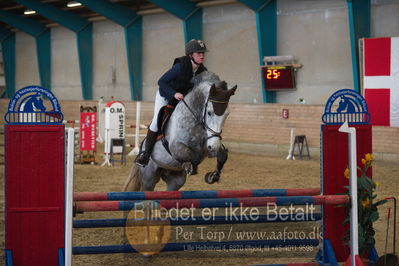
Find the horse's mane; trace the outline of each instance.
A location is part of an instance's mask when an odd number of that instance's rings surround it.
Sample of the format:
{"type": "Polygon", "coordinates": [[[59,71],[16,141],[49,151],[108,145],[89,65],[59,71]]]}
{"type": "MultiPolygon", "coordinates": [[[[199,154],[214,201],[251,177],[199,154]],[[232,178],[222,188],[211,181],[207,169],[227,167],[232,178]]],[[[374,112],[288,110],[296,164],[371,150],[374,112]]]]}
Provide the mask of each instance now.
{"type": "MultiPolygon", "coordinates": [[[[206,100],[209,93],[209,90],[212,84],[216,84],[214,85],[219,86],[223,83],[220,80],[219,76],[212,72],[209,71],[205,71],[193,77],[191,81],[194,85],[190,92],[186,96],[189,100],[191,106],[196,110],[201,110],[204,106],[206,100]]],[[[227,89],[227,84],[226,87],[227,89]]]]}
{"type": "Polygon", "coordinates": [[[205,71],[197,75],[192,78],[192,82],[194,85],[194,87],[198,86],[202,83],[204,82],[211,83],[211,84],[214,83],[217,85],[221,82],[219,76],[212,72],[208,71],[205,71]]]}

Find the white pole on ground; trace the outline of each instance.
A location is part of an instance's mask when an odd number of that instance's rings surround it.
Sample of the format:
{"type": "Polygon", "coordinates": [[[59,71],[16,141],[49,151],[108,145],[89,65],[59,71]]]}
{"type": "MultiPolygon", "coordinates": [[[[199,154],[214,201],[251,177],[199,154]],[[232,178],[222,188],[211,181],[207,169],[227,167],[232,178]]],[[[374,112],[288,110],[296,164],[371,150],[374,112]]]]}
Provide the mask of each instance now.
{"type": "Polygon", "coordinates": [[[73,212],[72,214],[73,206],[73,182],[74,160],[74,149],[75,137],[73,128],[66,128],[67,136],[66,171],[66,180],[65,185],[66,183],[65,200],[66,204],[65,205],[65,256],[64,254],[65,260],[65,266],[71,266],[72,262],[72,219],[73,212]]]}
{"type": "Polygon", "coordinates": [[[108,166],[112,166],[111,162],[110,161],[110,129],[106,128],[105,131],[104,151],[104,162],[100,165],[102,166],[106,165],[108,166]]]}
{"type": "Polygon", "coordinates": [[[358,246],[358,210],[357,187],[357,164],[356,141],[356,128],[348,126],[348,122],[346,121],[339,129],[339,131],[344,133],[348,133],[349,149],[349,159],[350,181],[350,196],[351,200],[350,221],[350,228],[351,250],[351,265],[354,266],[356,265],[356,257],[359,253],[358,246]]]}
{"type": "Polygon", "coordinates": [[[294,128],[291,128],[290,143],[290,147],[288,153],[289,153],[287,157],[285,158],[288,160],[295,160],[295,158],[293,154],[294,144],[294,128]]]}
{"type": "Polygon", "coordinates": [[[111,127],[111,120],[110,109],[111,108],[107,107],[105,109],[105,121],[104,125],[105,131],[104,138],[104,161],[101,166],[107,165],[108,166],[112,166],[111,162],[110,161],[111,141],[111,131],[110,133],[111,127]]]}
{"type": "Polygon", "coordinates": [[[97,142],[102,143],[104,142],[103,136],[104,132],[104,120],[105,118],[103,114],[105,111],[105,105],[103,102],[103,97],[101,97],[98,102],[97,105],[97,111],[98,129],[98,133],[97,142]]]}
{"type": "Polygon", "coordinates": [[[141,101],[136,101],[136,114],[135,133],[135,141],[133,150],[127,155],[131,156],[136,155],[139,153],[139,147],[140,129],[140,124],[141,106],[141,101]]]}

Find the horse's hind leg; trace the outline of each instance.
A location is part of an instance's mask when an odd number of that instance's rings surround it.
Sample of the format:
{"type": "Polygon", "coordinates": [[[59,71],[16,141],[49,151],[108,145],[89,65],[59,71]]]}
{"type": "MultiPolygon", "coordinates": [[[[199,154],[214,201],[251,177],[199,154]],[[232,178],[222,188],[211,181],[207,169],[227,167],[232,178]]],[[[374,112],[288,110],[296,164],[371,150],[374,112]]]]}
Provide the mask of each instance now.
{"type": "Polygon", "coordinates": [[[185,184],[186,180],[186,175],[184,171],[168,171],[162,174],[162,179],[166,182],[168,191],[176,191],[178,190],[185,184]]]}
{"type": "Polygon", "coordinates": [[[217,163],[216,170],[212,172],[208,172],[205,176],[205,182],[209,184],[212,184],[219,181],[221,172],[228,158],[228,151],[222,144],[218,152],[217,153],[217,163]]]}
{"type": "Polygon", "coordinates": [[[158,166],[152,161],[150,161],[148,165],[144,168],[142,169],[141,174],[142,174],[141,181],[141,190],[144,191],[152,191],[154,190],[157,183],[159,182],[160,178],[160,174],[158,168],[158,166]]]}

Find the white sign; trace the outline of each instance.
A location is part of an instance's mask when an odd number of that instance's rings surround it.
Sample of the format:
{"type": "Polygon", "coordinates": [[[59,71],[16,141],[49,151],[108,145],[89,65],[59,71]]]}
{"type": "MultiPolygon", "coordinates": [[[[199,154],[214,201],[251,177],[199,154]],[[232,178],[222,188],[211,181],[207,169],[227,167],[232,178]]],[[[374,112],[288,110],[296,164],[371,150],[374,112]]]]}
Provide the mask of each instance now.
{"type": "Polygon", "coordinates": [[[98,136],[97,141],[101,143],[103,143],[105,140],[105,111],[106,103],[103,103],[101,99],[98,104],[98,109],[97,107],[98,112],[98,116],[97,114],[98,120],[98,136]]]}
{"type": "MultiPolygon", "coordinates": [[[[105,139],[104,152],[106,156],[106,161],[109,160],[109,155],[111,151],[111,139],[125,139],[125,107],[123,103],[118,101],[111,101],[106,104],[105,111],[105,139]]],[[[117,147],[113,147],[113,153],[122,153],[122,146],[117,147]]]]}

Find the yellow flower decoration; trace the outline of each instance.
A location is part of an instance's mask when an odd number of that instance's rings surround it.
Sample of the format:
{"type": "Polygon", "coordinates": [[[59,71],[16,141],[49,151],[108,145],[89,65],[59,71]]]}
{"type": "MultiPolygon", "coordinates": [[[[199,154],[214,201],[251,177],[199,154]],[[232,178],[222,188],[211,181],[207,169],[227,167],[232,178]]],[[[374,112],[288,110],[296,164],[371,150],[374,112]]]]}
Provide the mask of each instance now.
{"type": "Polygon", "coordinates": [[[367,207],[367,206],[371,205],[371,200],[370,202],[369,198],[366,198],[362,200],[362,205],[363,207],[367,207]]]}
{"type": "Polygon", "coordinates": [[[371,164],[371,163],[374,159],[372,154],[368,153],[366,155],[365,153],[365,158],[361,158],[363,159],[361,161],[363,165],[370,164],[371,164]]]}
{"type": "MultiPolygon", "coordinates": [[[[369,250],[369,243],[375,241],[374,231],[372,224],[378,217],[378,210],[377,206],[385,203],[387,200],[378,200],[375,192],[380,185],[379,183],[369,177],[367,173],[371,166],[374,160],[372,153],[368,153],[363,155],[360,159],[362,164],[357,167],[357,171],[353,172],[348,168],[344,169],[344,176],[349,179],[352,176],[357,176],[360,185],[357,189],[357,196],[359,201],[358,218],[359,234],[359,249],[362,252],[369,250]]],[[[349,192],[348,186],[345,186],[345,194],[349,195],[350,191],[349,192]]]]}
{"type": "Polygon", "coordinates": [[[350,172],[349,168],[346,168],[344,172],[344,174],[345,178],[349,179],[349,176],[350,172]]]}

